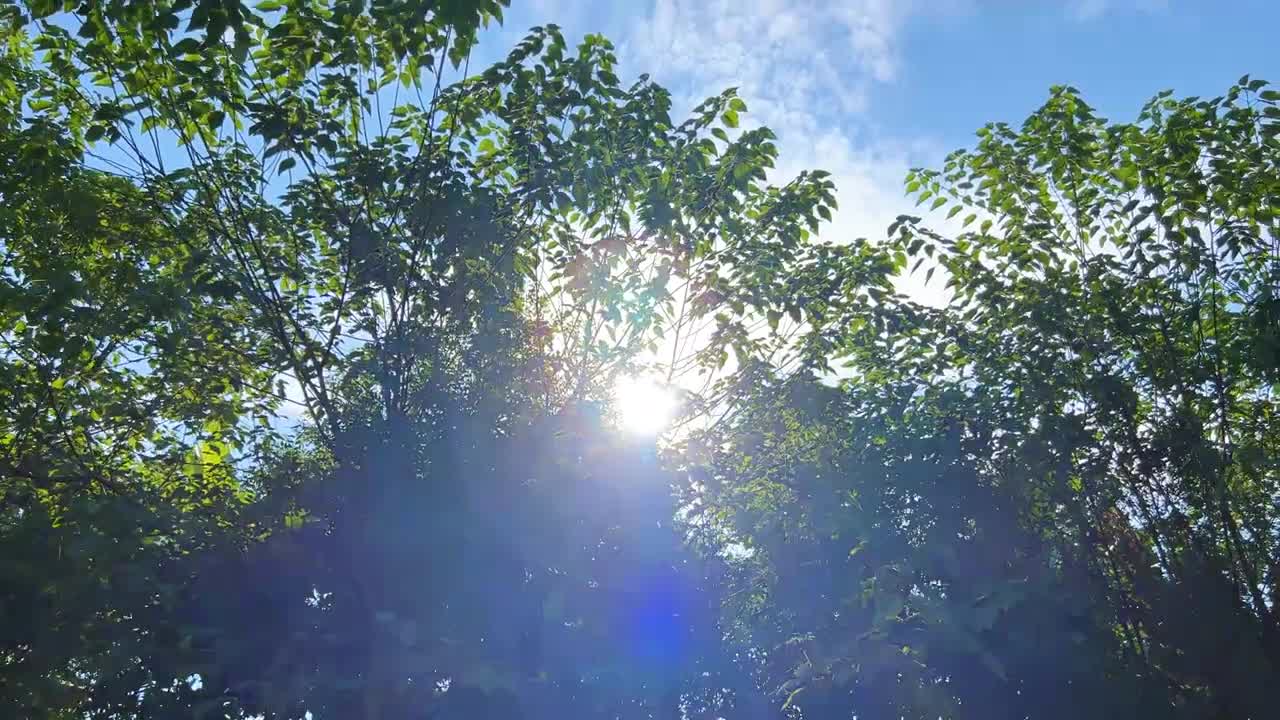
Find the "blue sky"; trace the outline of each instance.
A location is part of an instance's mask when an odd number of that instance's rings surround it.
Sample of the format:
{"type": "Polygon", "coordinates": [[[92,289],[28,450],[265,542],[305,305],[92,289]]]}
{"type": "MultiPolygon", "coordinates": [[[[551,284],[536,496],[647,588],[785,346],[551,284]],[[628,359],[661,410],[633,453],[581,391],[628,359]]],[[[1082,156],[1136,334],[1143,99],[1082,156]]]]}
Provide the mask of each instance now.
{"type": "Polygon", "coordinates": [[[832,171],[839,187],[840,213],[825,235],[880,237],[893,217],[911,207],[902,197],[902,175],[911,165],[936,165],[947,151],[969,144],[975,130],[987,120],[1019,122],[1043,101],[1051,84],[1073,84],[1107,117],[1132,120],[1144,100],[1168,87],[1180,95],[1217,95],[1243,73],[1280,82],[1280,56],[1274,51],[1274,31],[1280,24],[1280,1],[1250,0],[784,0],[514,0],[502,28],[486,33],[476,63],[498,58],[533,25],[556,22],[572,40],[588,32],[601,32],[617,44],[624,78],[647,72],[674,92],[679,108],[730,86],[739,86],[755,121],[771,126],[780,136],[782,174],[812,167],[832,171]]]}

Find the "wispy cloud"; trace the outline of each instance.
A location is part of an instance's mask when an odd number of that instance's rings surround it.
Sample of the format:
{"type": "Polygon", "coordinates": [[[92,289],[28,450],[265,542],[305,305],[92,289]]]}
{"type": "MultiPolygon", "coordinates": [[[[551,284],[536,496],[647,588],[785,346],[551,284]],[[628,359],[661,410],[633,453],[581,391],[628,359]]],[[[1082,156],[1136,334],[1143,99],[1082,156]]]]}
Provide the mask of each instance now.
{"type": "MultiPolygon", "coordinates": [[[[629,23],[631,30],[620,39],[622,60],[628,67],[646,70],[675,93],[677,104],[690,105],[727,87],[737,87],[749,106],[751,121],[770,126],[779,137],[781,157],[773,179],[781,182],[802,170],[815,168],[830,171],[837,186],[838,213],[822,231],[823,238],[842,243],[859,237],[879,240],[897,215],[914,209],[903,195],[903,176],[912,165],[935,164],[943,154],[940,144],[928,138],[901,138],[874,126],[865,113],[877,87],[895,82],[902,66],[900,33],[916,6],[905,0],[857,0],[841,3],[770,0],[657,0],[647,18],[629,23]]],[[[937,293],[909,282],[903,287],[922,299],[929,300],[937,293]]]]}
{"type": "MultiPolygon", "coordinates": [[[[770,180],[781,183],[806,168],[830,171],[837,186],[838,212],[822,231],[823,238],[840,242],[862,237],[878,241],[898,214],[917,210],[903,195],[903,177],[910,166],[939,164],[945,148],[933,137],[903,137],[871,120],[876,91],[899,81],[905,67],[902,36],[907,25],[917,14],[946,15],[971,11],[973,0],[664,0],[603,8],[586,0],[535,0],[514,16],[506,32],[517,34],[533,23],[558,22],[570,36],[602,31],[617,44],[624,75],[648,74],[672,91],[677,117],[703,99],[735,86],[750,108],[743,126],[767,125],[778,135],[781,158],[770,180]]],[[[909,282],[906,287],[923,300],[937,294],[909,282]]]]}
{"type": "Polygon", "coordinates": [[[1143,12],[1154,12],[1166,10],[1168,6],[1168,0],[1071,0],[1068,6],[1068,13],[1077,20],[1085,21],[1097,19],[1113,11],[1128,10],[1135,10],[1143,12]]]}
{"type": "Polygon", "coordinates": [[[909,8],[907,3],[890,0],[857,0],[851,3],[789,2],[782,0],[657,0],[648,17],[630,24],[631,30],[622,40],[622,51],[627,62],[651,69],[662,80],[693,93],[737,85],[745,98],[757,100],[756,113],[765,112],[784,120],[796,114],[821,116],[860,112],[865,107],[867,90],[875,83],[892,81],[899,69],[895,38],[909,8]]]}

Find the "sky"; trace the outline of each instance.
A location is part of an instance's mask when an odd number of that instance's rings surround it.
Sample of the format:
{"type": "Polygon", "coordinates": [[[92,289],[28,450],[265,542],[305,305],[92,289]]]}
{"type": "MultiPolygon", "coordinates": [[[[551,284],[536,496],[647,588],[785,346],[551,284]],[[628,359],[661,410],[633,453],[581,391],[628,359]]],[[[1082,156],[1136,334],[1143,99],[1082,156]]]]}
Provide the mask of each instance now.
{"type": "Polygon", "coordinates": [[[750,111],[750,122],[767,125],[778,134],[781,157],[777,172],[789,176],[807,167],[833,172],[841,208],[823,238],[881,238],[894,217],[914,208],[903,196],[903,175],[912,166],[937,166],[948,151],[971,145],[976,130],[988,121],[1019,123],[1046,99],[1051,84],[1072,84],[1108,119],[1133,120],[1144,101],[1165,88],[1179,95],[1218,95],[1243,74],[1280,82],[1280,55],[1273,50],[1274,29],[1280,25],[1280,2],[1269,0],[625,0],[513,0],[502,27],[486,32],[471,67],[499,59],[535,24],[557,23],[572,43],[587,33],[602,33],[616,44],[624,81],[645,72],[672,91],[678,112],[727,87],[737,86],[750,111]]]}

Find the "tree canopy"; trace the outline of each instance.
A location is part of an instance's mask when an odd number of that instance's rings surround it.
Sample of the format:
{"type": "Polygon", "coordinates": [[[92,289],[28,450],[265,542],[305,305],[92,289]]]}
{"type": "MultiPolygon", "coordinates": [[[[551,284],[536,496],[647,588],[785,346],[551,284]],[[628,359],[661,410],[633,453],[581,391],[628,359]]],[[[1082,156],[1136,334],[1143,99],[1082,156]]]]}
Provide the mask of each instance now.
{"type": "Polygon", "coordinates": [[[956,222],[959,232],[933,232],[917,217],[900,217],[886,242],[898,261],[945,277],[951,300],[940,309],[897,298],[863,306],[844,321],[840,349],[847,375],[837,385],[768,371],[742,387],[738,419],[698,440],[711,451],[700,469],[706,543],[747,545],[730,611],[750,643],[781,648],[769,673],[797,704],[826,716],[937,717],[1264,717],[1279,657],[1277,582],[1276,290],[1280,269],[1275,226],[1280,94],[1247,77],[1220,98],[1177,100],[1162,92],[1132,124],[1100,119],[1073,88],[1061,87],[1019,129],[996,123],[979,130],[977,147],[950,155],[943,169],[912,172],[906,190],[956,222]]]}
{"type": "Polygon", "coordinates": [[[0,707],[21,718],[851,718],[1264,718],[1280,667],[1280,437],[1274,388],[1280,366],[1279,93],[1248,77],[1214,100],[1157,95],[1131,124],[1100,119],[1073,88],[1060,88],[1020,127],[992,123],[939,170],[913,170],[905,186],[934,216],[900,218],[881,239],[820,237],[835,207],[833,180],[818,169],[778,179],[773,133],[739,126],[746,105],[731,88],[675,119],[669,92],[646,77],[623,84],[612,45],[597,35],[571,45],[556,26],[536,27],[501,62],[479,69],[470,60],[485,27],[502,20],[503,0],[333,2],[167,0],[156,2],[4,2],[0,62],[0,620],[0,707]],[[677,389],[680,415],[661,441],[617,430],[614,386],[636,376],[677,389]],[[947,302],[928,307],[894,289],[907,271],[947,284],[947,302]]]}

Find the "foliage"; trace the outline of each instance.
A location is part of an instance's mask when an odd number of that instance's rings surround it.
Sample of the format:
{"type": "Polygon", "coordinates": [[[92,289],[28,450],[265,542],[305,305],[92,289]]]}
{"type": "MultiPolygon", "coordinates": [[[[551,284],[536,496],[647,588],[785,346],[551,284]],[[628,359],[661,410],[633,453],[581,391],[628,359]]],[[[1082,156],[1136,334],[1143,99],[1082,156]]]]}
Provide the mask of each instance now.
{"type": "Polygon", "coordinates": [[[804,717],[1263,717],[1280,665],[1277,600],[1278,495],[1276,413],[1277,174],[1280,94],[1246,77],[1222,97],[1206,100],[1158,95],[1131,125],[1104,121],[1070,88],[1060,88],[1018,129],[997,123],[980,130],[976,148],[951,155],[941,171],[913,171],[906,189],[954,220],[950,235],[929,230],[918,217],[900,217],[884,251],[946,279],[949,301],[936,309],[897,296],[861,308],[842,323],[844,371],[838,384],[766,371],[739,392],[740,412],[690,442],[691,498],[702,510],[690,530],[710,547],[738,546],[730,616],[747,642],[771,650],[765,670],[783,700],[804,717]]]}
{"type": "MultiPolygon", "coordinates": [[[[0,113],[0,241],[5,257],[0,285],[4,333],[0,393],[6,411],[0,419],[0,536],[4,560],[0,612],[5,680],[0,685],[0,701],[9,707],[72,708],[90,692],[88,677],[118,674],[131,677],[130,693],[142,686],[127,658],[150,641],[129,628],[173,601],[177,581],[168,563],[184,551],[206,546],[245,495],[230,471],[233,447],[251,449],[255,433],[235,420],[270,410],[270,402],[247,389],[272,377],[251,362],[263,349],[236,330],[250,312],[231,285],[204,270],[198,249],[174,241],[185,232],[183,219],[148,209],[150,201],[138,187],[120,178],[86,169],[66,129],[76,118],[22,119],[15,94],[9,94],[0,113]]],[[[11,93],[28,93],[38,80],[17,47],[10,45],[0,82],[11,93]]]]}

